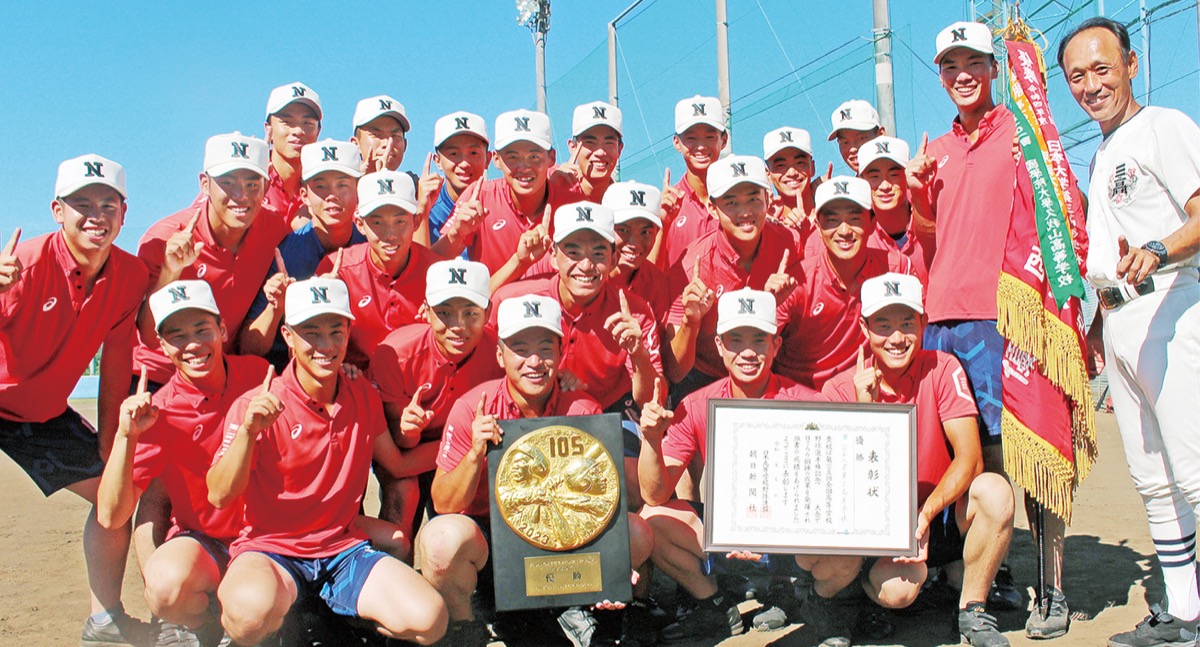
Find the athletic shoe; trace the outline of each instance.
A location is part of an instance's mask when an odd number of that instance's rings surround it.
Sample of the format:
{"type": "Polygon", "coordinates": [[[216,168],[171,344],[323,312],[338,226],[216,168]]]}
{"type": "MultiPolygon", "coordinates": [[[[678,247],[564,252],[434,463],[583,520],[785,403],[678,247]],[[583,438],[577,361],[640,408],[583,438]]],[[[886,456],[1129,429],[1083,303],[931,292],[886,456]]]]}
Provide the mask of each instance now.
{"type": "Polygon", "coordinates": [[[592,643],[592,639],[597,627],[597,621],[591,610],[581,607],[570,607],[559,614],[557,620],[564,634],[574,647],[589,647],[592,643]]]}
{"type": "Polygon", "coordinates": [[[802,590],[802,601],[799,612],[806,626],[822,640],[819,647],[850,647],[852,643],[852,630],[858,615],[861,590],[855,582],[832,598],[824,598],[816,593],[811,583],[807,583],[802,590]]]}
{"type": "Polygon", "coordinates": [[[676,622],[664,628],[662,632],[663,641],[667,643],[699,638],[718,637],[722,638],[740,635],[744,630],[742,619],[736,604],[726,595],[719,593],[707,599],[698,601],[676,622]]]}
{"type": "Polygon", "coordinates": [[[80,647],[127,647],[131,645],[140,647],[149,643],[150,637],[150,627],[145,623],[128,615],[122,610],[110,611],[110,618],[104,623],[95,623],[90,616],[85,623],[80,639],[80,647]]]}
{"type": "Polygon", "coordinates": [[[969,602],[966,608],[958,611],[958,629],[963,640],[974,647],[1009,647],[1010,641],[999,632],[996,618],[987,613],[984,602],[969,602]]]}
{"type": "Polygon", "coordinates": [[[1186,621],[1176,618],[1163,610],[1158,604],[1150,606],[1150,614],[1131,631],[1116,634],[1108,639],[1108,647],[1197,647],[1197,621],[1186,621]]]}
{"type": "Polygon", "coordinates": [[[1017,589],[1010,568],[1007,563],[1002,563],[993,582],[988,595],[987,604],[994,609],[1007,611],[1024,609],[1024,599],[1021,591],[1017,589]]]}
{"type": "Polygon", "coordinates": [[[1037,640],[1056,638],[1064,635],[1068,632],[1070,621],[1069,612],[1064,593],[1059,589],[1050,586],[1048,590],[1048,599],[1045,604],[1039,602],[1032,611],[1025,625],[1025,633],[1028,638],[1037,640]]]}
{"type": "Polygon", "coordinates": [[[753,617],[751,621],[752,628],[757,631],[774,631],[788,626],[791,620],[800,618],[800,603],[797,593],[790,579],[773,582],[766,590],[765,595],[761,597],[762,607],[753,617]]]}
{"type": "Polygon", "coordinates": [[[450,622],[445,636],[438,644],[447,647],[481,647],[491,642],[491,636],[483,622],[479,620],[460,620],[450,622]]]}
{"type": "Polygon", "coordinates": [[[156,639],[154,643],[154,647],[202,647],[199,637],[185,626],[172,623],[163,622],[159,625],[156,639]]]}
{"type": "Polygon", "coordinates": [[[861,640],[876,642],[889,638],[895,631],[894,615],[891,610],[880,608],[871,608],[861,614],[853,629],[853,635],[861,640]]]}

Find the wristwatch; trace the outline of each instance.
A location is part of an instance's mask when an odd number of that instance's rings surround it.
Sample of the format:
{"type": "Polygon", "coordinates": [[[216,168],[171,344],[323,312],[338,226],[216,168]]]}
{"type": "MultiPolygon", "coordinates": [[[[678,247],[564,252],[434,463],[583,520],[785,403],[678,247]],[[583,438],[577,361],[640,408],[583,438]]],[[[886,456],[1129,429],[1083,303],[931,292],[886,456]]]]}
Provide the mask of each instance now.
{"type": "Polygon", "coordinates": [[[1165,246],[1161,241],[1153,240],[1144,244],[1141,248],[1153,254],[1158,258],[1160,267],[1164,266],[1168,264],[1168,253],[1165,246]]]}

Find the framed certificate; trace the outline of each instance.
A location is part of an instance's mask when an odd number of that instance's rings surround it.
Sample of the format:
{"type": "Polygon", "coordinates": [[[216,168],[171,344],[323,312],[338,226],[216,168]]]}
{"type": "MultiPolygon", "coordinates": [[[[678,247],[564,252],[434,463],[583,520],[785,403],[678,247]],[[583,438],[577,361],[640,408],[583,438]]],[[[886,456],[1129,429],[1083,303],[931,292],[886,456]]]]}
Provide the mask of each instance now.
{"type": "Polygon", "coordinates": [[[914,405],[803,402],[775,400],[715,399],[709,400],[704,515],[705,549],[712,552],[747,550],[761,553],[842,554],[877,556],[912,556],[918,554],[914,533],[916,518],[916,414],[914,405]]]}

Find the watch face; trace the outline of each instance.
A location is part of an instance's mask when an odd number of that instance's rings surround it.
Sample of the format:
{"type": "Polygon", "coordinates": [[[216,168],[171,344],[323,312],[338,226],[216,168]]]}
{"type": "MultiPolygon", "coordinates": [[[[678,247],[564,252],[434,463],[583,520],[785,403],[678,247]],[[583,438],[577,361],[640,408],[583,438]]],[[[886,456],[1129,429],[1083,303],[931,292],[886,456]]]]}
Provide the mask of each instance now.
{"type": "Polygon", "coordinates": [[[1167,251],[1164,244],[1159,241],[1151,241],[1142,246],[1145,249],[1158,257],[1160,264],[1165,264],[1167,261],[1167,251]]]}

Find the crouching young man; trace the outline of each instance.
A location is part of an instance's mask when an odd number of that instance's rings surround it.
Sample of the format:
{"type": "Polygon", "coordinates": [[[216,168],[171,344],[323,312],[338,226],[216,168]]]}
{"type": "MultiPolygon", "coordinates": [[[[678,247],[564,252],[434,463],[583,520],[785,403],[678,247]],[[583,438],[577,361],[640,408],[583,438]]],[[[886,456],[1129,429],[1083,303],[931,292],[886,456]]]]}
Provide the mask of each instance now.
{"type": "Polygon", "coordinates": [[[372,457],[385,466],[394,466],[401,460],[386,426],[380,397],[367,380],[349,380],[342,373],[352,317],[346,285],[338,279],[315,278],[290,284],[286,292],[284,337],[294,359],[277,379],[269,368],[264,383],[236,400],[224,420],[225,437],[207,477],[210,502],[221,508],[242,495],[248,529],[232,546],[233,560],[218,590],[224,628],[237,644],[254,645],[281,627],[285,614],[301,594],[318,596],[338,615],[365,619],[376,624],[381,634],[427,645],[439,639],[446,629],[446,608],[438,593],[408,565],[371,547],[358,519],[372,457]]]}
{"type": "MultiPolygon", "coordinates": [[[[871,598],[886,608],[905,608],[916,599],[931,567],[943,567],[954,585],[961,579],[957,626],[964,640],[975,647],[1003,647],[1010,643],[998,630],[995,618],[986,613],[985,600],[1011,538],[1013,523],[1013,496],[1003,476],[983,472],[983,461],[976,420],[977,410],[960,363],[951,355],[921,348],[925,322],[920,281],[909,275],[889,273],[865,281],[862,286],[862,327],[868,346],[859,356],[858,365],[834,377],[823,390],[834,401],[913,404],[917,406],[918,514],[915,532],[920,552],[913,558],[880,558],[869,565],[863,586],[871,598]]],[[[810,563],[819,590],[837,589],[827,580],[823,582],[818,559],[810,563]]],[[[842,587],[857,585],[853,580],[842,583],[842,587]]],[[[840,644],[850,645],[848,633],[840,644]]]]}

